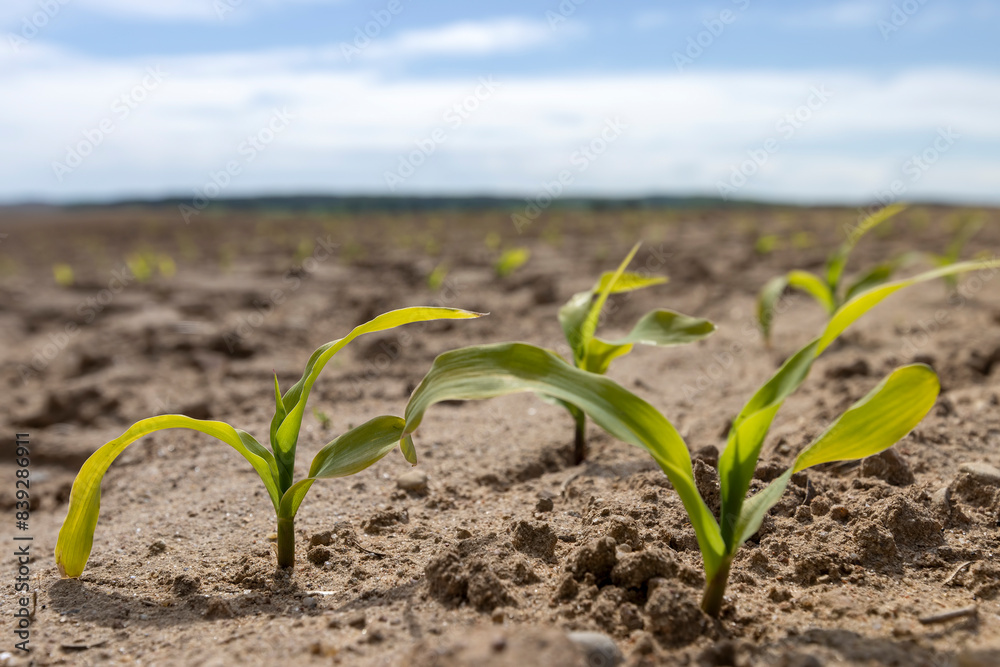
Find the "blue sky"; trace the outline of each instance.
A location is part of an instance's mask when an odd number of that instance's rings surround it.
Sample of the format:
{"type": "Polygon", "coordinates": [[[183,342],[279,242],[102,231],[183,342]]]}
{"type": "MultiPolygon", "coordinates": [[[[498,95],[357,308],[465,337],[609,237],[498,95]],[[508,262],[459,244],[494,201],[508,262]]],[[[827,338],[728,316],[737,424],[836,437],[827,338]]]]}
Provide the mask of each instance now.
{"type": "Polygon", "coordinates": [[[455,3],[397,0],[6,0],[0,11],[0,142],[0,202],[102,200],[123,197],[202,197],[309,192],[392,194],[484,193],[533,197],[553,191],[583,195],[704,194],[810,202],[862,203],[878,198],[1000,203],[1000,3],[971,0],[842,1],[807,3],[726,0],[710,3],[609,2],[605,0],[455,3]]]}

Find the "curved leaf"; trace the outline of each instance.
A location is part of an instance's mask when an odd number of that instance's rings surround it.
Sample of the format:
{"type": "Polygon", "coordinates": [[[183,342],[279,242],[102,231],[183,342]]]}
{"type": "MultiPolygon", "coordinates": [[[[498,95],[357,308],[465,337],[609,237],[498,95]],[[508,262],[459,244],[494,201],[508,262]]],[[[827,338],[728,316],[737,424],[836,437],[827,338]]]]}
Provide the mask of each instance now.
{"type": "Polygon", "coordinates": [[[849,230],[847,239],[827,261],[827,284],[831,292],[836,294],[839,290],[840,282],[850,253],[861,238],[871,230],[893,217],[908,206],[903,203],[893,203],[877,211],[849,230]]]}
{"type": "Polygon", "coordinates": [[[735,525],[742,513],[742,508],[763,443],[774,417],[787,397],[806,379],[815,359],[852,324],[887,297],[899,290],[918,283],[964,272],[995,268],[1000,268],[1000,259],[978,262],[964,262],[921,274],[912,278],[883,285],[855,297],[836,312],[821,336],[808,344],[787,361],[771,379],[758,391],[733,423],[725,449],[721,455],[719,468],[722,504],[721,530],[727,545],[732,545],[737,536],[735,525]]]}
{"type": "Polygon", "coordinates": [[[313,459],[309,472],[309,477],[323,479],[349,476],[367,468],[390,452],[402,437],[405,422],[401,417],[385,415],[374,418],[346,432],[322,448],[313,459]]]}
{"type": "Polygon", "coordinates": [[[328,479],[349,476],[368,468],[393,450],[402,436],[405,423],[402,418],[394,416],[379,416],[350,430],[330,442],[317,453],[312,462],[308,477],[292,485],[282,496],[278,512],[279,518],[294,518],[302,501],[316,479],[328,479]]]}
{"type": "Polygon", "coordinates": [[[971,271],[1000,268],[1000,259],[963,262],[920,274],[910,278],[885,284],[860,294],[842,306],[834,315],[820,339],[817,355],[821,353],[854,322],[886,298],[901,289],[923,282],[971,271]]]}
{"type": "Polygon", "coordinates": [[[813,466],[834,461],[853,460],[875,455],[899,442],[918,425],[934,406],[940,390],[939,380],[933,370],[922,363],[898,368],[887,377],[865,397],[856,403],[798,455],[793,466],[765,489],[744,503],[736,529],[739,538],[731,549],[731,554],[758,530],[767,511],[779,501],[792,475],[813,466]]]}
{"type": "Polygon", "coordinates": [[[771,279],[762,289],[758,295],[757,312],[758,319],[765,341],[769,343],[771,334],[775,307],[788,285],[787,276],[783,275],[771,279]]]}
{"type": "Polygon", "coordinates": [[[102,479],[113,461],[132,443],[144,436],[160,430],[175,428],[192,429],[212,436],[231,446],[249,461],[264,483],[276,511],[279,507],[278,474],[274,458],[270,452],[247,433],[223,422],[200,420],[180,415],[163,415],[139,421],[117,438],[105,444],[92,454],[83,465],[73,484],[66,518],[60,530],[55,551],[56,564],[64,577],[78,577],[82,574],[91,551],[100,508],[100,490],[102,479]]]}
{"type": "Polygon", "coordinates": [[[355,328],[346,337],[327,343],[314,351],[307,363],[303,376],[284,394],[281,401],[286,414],[282,419],[278,411],[271,424],[272,442],[280,474],[280,488],[285,489],[291,486],[296,444],[310,390],[327,362],[345,346],[360,335],[388,330],[406,324],[444,319],[467,319],[480,317],[482,314],[451,308],[429,307],[410,307],[387,312],[355,328]]]}
{"type": "Polygon", "coordinates": [[[722,534],[731,551],[737,531],[737,522],[742,513],[742,508],[753,477],[763,444],[774,418],[786,399],[802,384],[808,375],[816,355],[817,341],[813,341],[787,360],[768,382],[759,389],[735,419],[729,433],[727,444],[720,457],[719,466],[721,505],[720,512],[722,534]]]}
{"type": "Polygon", "coordinates": [[[585,367],[588,348],[591,340],[594,336],[602,308],[620,278],[624,275],[626,267],[632,260],[640,245],[637,243],[619,266],[616,271],[602,276],[591,290],[575,294],[559,311],[558,318],[567,340],[573,352],[574,362],[578,367],[585,367]]]}
{"type": "Polygon", "coordinates": [[[614,277],[616,272],[609,271],[603,273],[597,283],[592,289],[591,293],[600,293],[609,283],[611,287],[610,294],[616,294],[625,293],[669,282],[669,278],[662,276],[650,276],[626,271],[621,273],[616,280],[614,277]]]}
{"type": "Polygon", "coordinates": [[[694,481],[690,455],[684,442],[671,423],[649,404],[606,377],[575,368],[552,352],[522,342],[461,348],[440,355],[411,397],[406,409],[406,435],[414,432],[419,426],[427,409],[439,401],[484,399],[528,391],[558,399],[582,410],[611,435],[623,441],[646,449],[669,478],[681,499],[693,524],[708,572],[713,573],[721,566],[724,547],[717,522],[699,494],[694,481]]]}
{"type": "Polygon", "coordinates": [[[901,268],[921,257],[921,253],[913,252],[903,254],[890,261],[877,265],[859,277],[849,285],[844,297],[845,303],[860,294],[888,281],[901,268]]]}
{"type": "Polygon", "coordinates": [[[831,292],[829,287],[819,278],[813,274],[805,271],[796,270],[790,272],[787,277],[790,286],[810,294],[820,305],[826,309],[828,313],[833,313],[837,307],[835,295],[831,292]]]}
{"type": "Polygon", "coordinates": [[[612,360],[631,351],[634,344],[659,346],[663,347],[687,344],[701,340],[715,332],[715,325],[708,320],[690,317],[673,311],[660,309],[652,311],[644,315],[624,338],[608,341],[596,337],[590,340],[587,352],[585,370],[601,374],[605,373],[612,360]]]}
{"type": "Polygon", "coordinates": [[[671,346],[687,344],[701,340],[715,332],[716,326],[709,320],[687,316],[670,310],[658,309],[647,313],[638,321],[629,334],[622,338],[604,342],[610,345],[626,345],[637,344],[659,346],[671,346]]]}

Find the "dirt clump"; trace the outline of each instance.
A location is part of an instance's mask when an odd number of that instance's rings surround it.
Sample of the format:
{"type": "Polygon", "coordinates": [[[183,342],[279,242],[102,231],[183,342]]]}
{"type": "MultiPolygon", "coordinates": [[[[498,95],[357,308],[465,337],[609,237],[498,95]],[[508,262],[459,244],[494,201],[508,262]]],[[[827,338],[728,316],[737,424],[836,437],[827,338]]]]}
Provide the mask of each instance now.
{"type": "Polygon", "coordinates": [[[567,560],[566,568],[578,581],[583,580],[588,574],[599,585],[610,580],[612,571],[617,562],[616,541],[611,537],[604,537],[589,541],[572,552],[567,560]]]}
{"type": "Polygon", "coordinates": [[[433,559],[425,568],[425,574],[430,594],[447,607],[457,607],[464,603],[481,612],[489,612],[501,606],[512,606],[516,603],[502,582],[487,563],[478,558],[467,559],[462,557],[457,551],[447,550],[433,559]]]}
{"type": "Polygon", "coordinates": [[[697,640],[710,624],[710,620],[702,611],[698,603],[695,591],[676,582],[664,579],[658,580],[644,608],[648,620],[647,627],[663,645],[670,647],[685,646],[697,640]]]}
{"type": "Polygon", "coordinates": [[[861,460],[861,476],[866,477],[872,477],[880,479],[894,486],[908,486],[914,483],[915,477],[904,457],[893,448],[871,457],[861,460]]]}
{"type": "Polygon", "coordinates": [[[555,554],[555,549],[558,539],[555,533],[549,524],[544,522],[531,522],[523,520],[518,520],[509,528],[512,535],[512,544],[516,550],[530,556],[546,560],[552,559],[555,554]]]}

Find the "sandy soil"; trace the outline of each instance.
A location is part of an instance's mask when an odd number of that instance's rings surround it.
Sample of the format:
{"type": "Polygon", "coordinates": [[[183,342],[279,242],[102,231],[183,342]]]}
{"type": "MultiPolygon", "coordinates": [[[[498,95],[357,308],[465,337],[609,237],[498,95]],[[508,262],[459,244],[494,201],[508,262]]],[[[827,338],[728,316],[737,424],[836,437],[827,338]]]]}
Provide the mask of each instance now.
{"type": "MultiPolygon", "coordinates": [[[[713,493],[715,459],[730,419],[783,359],[820,330],[824,313],[803,297],[788,297],[770,350],[753,327],[754,294],[771,275],[793,268],[816,270],[857,212],[846,210],[755,209],[747,211],[552,213],[518,236],[504,213],[378,216],[219,214],[185,226],[174,210],[6,211],[0,230],[0,372],[5,385],[0,501],[3,510],[3,651],[11,651],[15,597],[13,433],[30,433],[32,587],[38,592],[29,655],[0,656],[0,664],[160,665],[301,664],[384,665],[601,665],[566,634],[594,630],[613,640],[629,665],[1000,665],[1000,472],[1000,290],[994,276],[966,279],[957,300],[938,282],[897,295],[869,315],[819,361],[810,379],[780,413],[761,460],[762,481],[782,471],[800,448],[896,365],[922,359],[936,368],[946,389],[933,413],[891,453],[863,463],[810,471],[798,479],[733,566],[729,602],[718,624],[699,612],[700,556],[678,499],[648,456],[590,427],[589,462],[569,466],[572,426],[565,413],[530,396],[434,407],[416,436],[422,480],[399,479],[412,471],[397,451],[356,477],[316,483],[297,516],[298,560],[294,573],[275,572],[273,511],[255,474],[239,455],[206,436],[182,430],[154,434],[127,450],[105,477],[101,517],[90,562],[80,580],[60,580],[51,555],[73,477],[89,453],[139,419],[168,411],[227,421],[267,441],[272,371],[289,387],[313,349],[384,310],[418,304],[450,305],[492,313],[486,318],[365,337],[340,354],[314,389],[309,409],[300,439],[299,474],[317,450],[341,431],[379,414],[401,414],[408,396],[437,354],[461,345],[521,340],[567,352],[555,315],[560,304],[618,261],[637,238],[646,242],[634,266],[669,274],[671,283],[614,300],[602,332],[622,332],[647,309],[666,307],[715,320],[720,332],[692,348],[641,349],[612,366],[610,376],[662,409],[691,445],[707,496],[713,493]],[[489,232],[533,250],[529,264],[502,280],[492,270],[498,252],[483,241],[489,232]],[[919,619],[973,605],[977,613],[925,626],[919,619]],[[428,289],[426,276],[441,261],[450,268],[442,289],[428,289]],[[125,267],[143,253],[154,274],[143,282],[125,267]],[[57,262],[73,267],[74,285],[62,288],[52,279],[57,262]],[[779,245],[768,253],[758,239],[775,234],[779,245]]],[[[942,250],[953,209],[909,210],[886,234],[864,239],[851,266],[856,269],[905,250],[942,250]]],[[[967,255],[1000,251],[1000,212],[993,211],[967,255]]]]}

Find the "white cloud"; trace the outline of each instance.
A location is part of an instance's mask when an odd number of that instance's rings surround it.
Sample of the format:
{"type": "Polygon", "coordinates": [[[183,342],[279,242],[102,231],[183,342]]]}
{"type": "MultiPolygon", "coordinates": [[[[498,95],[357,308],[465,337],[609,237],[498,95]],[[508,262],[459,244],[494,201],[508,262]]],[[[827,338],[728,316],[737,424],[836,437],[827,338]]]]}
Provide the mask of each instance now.
{"type": "MultiPolygon", "coordinates": [[[[507,18],[480,22],[466,21],[429,29],[405,31],[395,37],[376,39],[363,53],[369,57],[392,58],[450,55],[485,55],[494,53],[518,51],[539,46],[553,40],[553,32],[545,22],[514,18],[507,18]]],[[[567,35],[570,31],[562,30],[561,35],[567,35]]]]}
{"type": "Polygon", "coordinates": [[[265,126],[274,108],[286,107],[296,118],[235,180],[226,194],[274,191],[387,192],[383,175],[440,127],[445,137],[399,192],[533,192],[564,169],[573,169],[575,192],[629,193],[715,191],[716,183],[768,137],[779,136],[776,123],[808,101],[811,86],[824,85],[834,95],[780,149],[740,195],[865,200],[899,174],[902,160],[927,146],[937,128],[952,125],[962,139],[911,189],[911,196],[950,194],[999,202],[996,164],[983,156],[1000,148],[1000,128],[994,119],[1000,104],[1000,74],[946,69],[915,69],[889,77],[834,71],[757,71],[494,77],[500,87],[457,127],[444,116],[452,106],[472,99],[479,84],[476,77],[387,78],[374,69],[343,69],[332,48],[137,60],[95,59],[32,44],[19,57],[0,51],[0,87],[12,103],[0,106],[0,200],[186,194],[239,155],[239,143],[265,126]],[[58,183],[51,165],[108,117],[115,125],[79,168],[58,183]],[[585,172],[576,172],[571,155],[599,135],[607,119],[620,117],[629,127],[585,172]],[[125,119],[115,117],[112,102],[139,85],[149,65],[159,65],[167,76],[125,119]]]}

